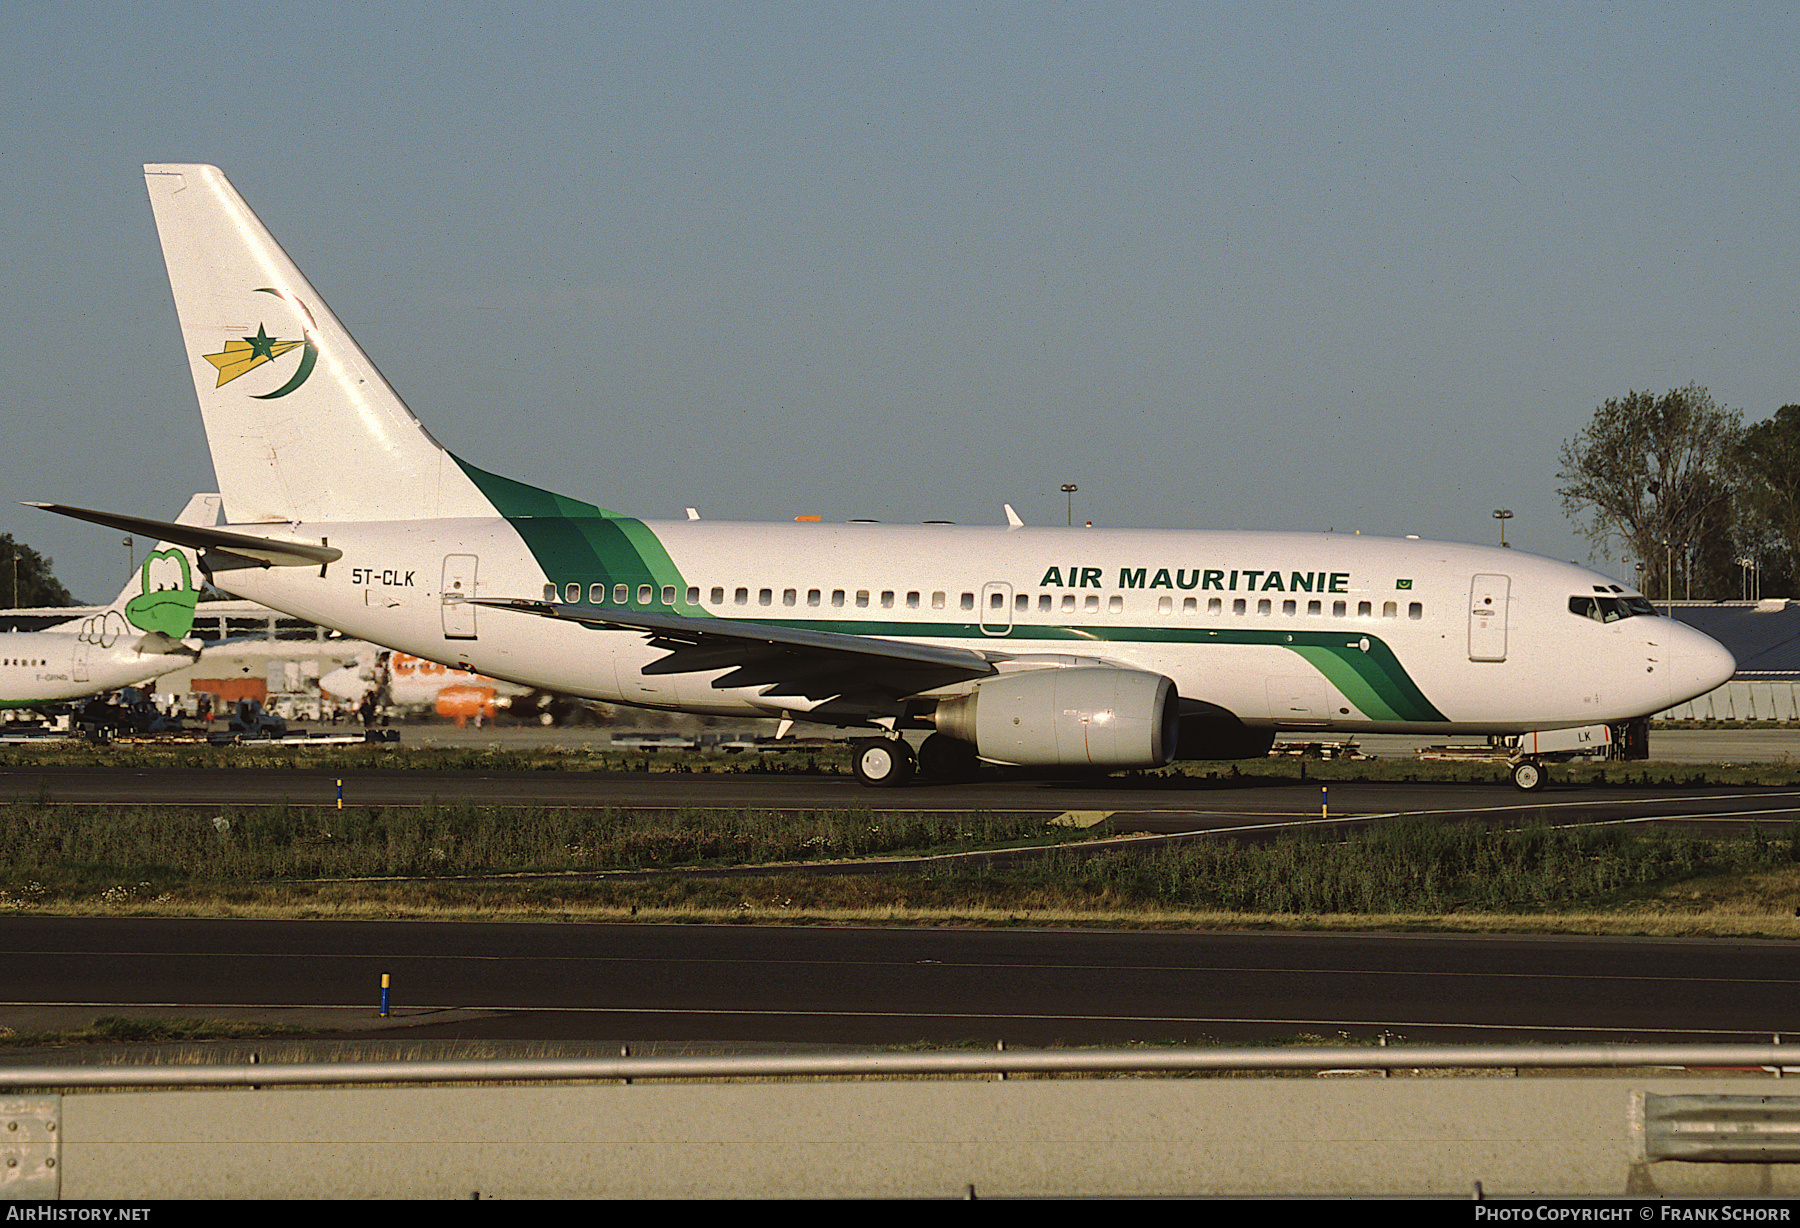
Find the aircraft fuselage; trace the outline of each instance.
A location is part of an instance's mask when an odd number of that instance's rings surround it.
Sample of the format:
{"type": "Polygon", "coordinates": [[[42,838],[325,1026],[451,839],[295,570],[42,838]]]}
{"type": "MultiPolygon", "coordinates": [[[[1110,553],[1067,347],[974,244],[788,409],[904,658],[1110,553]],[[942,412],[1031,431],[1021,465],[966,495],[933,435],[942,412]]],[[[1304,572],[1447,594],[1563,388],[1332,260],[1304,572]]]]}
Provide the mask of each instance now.
{"type": "Polygon", "coordinates": [[[607,609],[660,612],[956,646],[1015,659],[1076,654],[1170,677],[1182,695],[1222,706],[1251,726],[1359,731],[1506,733],[1625,720],[1659,711],[1729,676],[1729,657],[1707,637],[1648,613],[1605,622],[1570,611],[1571,598],[1619,598],[1621,589],[1593,571],[1509,549],[1338,534],[867,524],[761,524],[595,519],[460,519],[296,526],[280,536],[327,542],[344,556],[322,569],[286,567],[219,572],[215,581],[237,594],[424,658],[465,665],[495,678],[615,702],[731,716],[806,711],[804,698],[710,686],[725,670],[646,676],[641,668],[666,654],[637,629],[601,630],[468,603],[467,598],[544,600],[607,609]]]}

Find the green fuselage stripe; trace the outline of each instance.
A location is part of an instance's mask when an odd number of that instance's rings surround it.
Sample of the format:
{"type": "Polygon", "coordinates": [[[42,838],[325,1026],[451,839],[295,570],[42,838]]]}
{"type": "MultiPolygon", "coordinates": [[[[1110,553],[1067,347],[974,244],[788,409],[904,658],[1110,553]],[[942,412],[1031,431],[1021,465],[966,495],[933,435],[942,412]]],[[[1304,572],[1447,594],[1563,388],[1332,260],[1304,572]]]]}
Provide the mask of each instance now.
{"type": "MultiPolygon", "coordinates": [[[[979,623],[900,622],[833,619],[761,619],[734,617],[733,621],[858,636],[989,641],[998,647],[1007,642],[1046,641],[1073,644],[1217,644],[1283,648],[1300,655],[1372,719],[1427,722],[1447,720],[1417,687],[1386,642],[1358,631],[1294,632],[1179,627],[1035,625],[1015,623],[1006,635],[987,635],[979,623]]],[[[609,604],[616,584],[629,586],[628,609],[716,618],[715,612],[688,603],[685,579],[655,534],[642,522],[480,470],[458,459],[458,463],[520,535],[545,575],[560,586],[578,582],[584,603],[598,582],[609,604]],[[653,590],[649,602],[639,601],[639,589],[646,584],[653,590]],[[664,588],[674,588],[675,602],[663,601],[664,588]]]]}

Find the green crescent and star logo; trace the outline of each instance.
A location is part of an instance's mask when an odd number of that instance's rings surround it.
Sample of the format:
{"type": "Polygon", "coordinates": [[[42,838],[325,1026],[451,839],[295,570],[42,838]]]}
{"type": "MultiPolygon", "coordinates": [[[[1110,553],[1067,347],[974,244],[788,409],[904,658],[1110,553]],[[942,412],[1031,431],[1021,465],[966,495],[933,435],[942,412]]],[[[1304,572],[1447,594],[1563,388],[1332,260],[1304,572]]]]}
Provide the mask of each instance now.
{"type": "MultiPolygon", "coordinates": [[[[251,394],[256,399],[274,399],[287,395],[301,386],[312,373],[318,357],[317,347],[309,337],[290,339],[269,336],[265,326],[259,323],[256,335],[228,340],[220,353],[202,355],[220,372],[215,387],[221,387],[297,348],[304,350],[292,376],[282,386],[271,392],[263,394],[251,394]]],[[[285,297],[272,288],[259,288],[259,292],[285,297]]],[[[303,311],[305,306],[295,303],[303,311]]]]}

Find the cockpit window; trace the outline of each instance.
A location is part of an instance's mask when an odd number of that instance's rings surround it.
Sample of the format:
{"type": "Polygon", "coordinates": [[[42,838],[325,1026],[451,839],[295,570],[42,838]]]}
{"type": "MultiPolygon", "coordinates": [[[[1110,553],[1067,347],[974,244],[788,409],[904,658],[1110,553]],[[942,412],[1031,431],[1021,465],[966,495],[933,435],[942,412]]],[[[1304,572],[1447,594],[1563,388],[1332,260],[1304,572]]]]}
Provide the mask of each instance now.
{"type": "Polygon", "coordinates": [[[1603,623],[1609,623],[1634,616],[1655,615],[1654,607],[1642,596],[1581,596],[1570,597],[1568,607],[1571,613],[1603,623]]]}

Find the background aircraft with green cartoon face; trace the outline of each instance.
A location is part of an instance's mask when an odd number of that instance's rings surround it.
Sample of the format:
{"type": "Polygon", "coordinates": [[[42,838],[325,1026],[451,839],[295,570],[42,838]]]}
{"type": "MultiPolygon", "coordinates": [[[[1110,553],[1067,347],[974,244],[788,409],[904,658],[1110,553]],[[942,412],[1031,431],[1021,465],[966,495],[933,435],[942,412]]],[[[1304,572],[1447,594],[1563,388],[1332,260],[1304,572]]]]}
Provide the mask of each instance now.
{"type": "MultiPolygon", "coordinates": [[[[200,653],[198,647],[183,641],[192,627],[202,577],[193,550],[163,542],[146,558],[114,602],[104,609],[40,631],[0,633],[0,707],[28,707],[84,697],[143,683],[193,663],[200,653]]],[[[195,495],[175,523],[185,525],[210,524],[217,514],[219,495],[195,495]]]]}
{"type": "MultiPolygon", "coordinates": [[[[199,548],[211,582],[237,595],[382,646],[514,683],[609,702],[702,714],[802,719],[870,731],[851,759],[865,785],[897,785],[913,774],[958,776],[977,762],[1101,772],[1192,758],[1260,758],[1278,730],[1502,735],[1632,721],[1705,693],[1733,675],[1732,656],[1709,637],[1659,615],[1638,595],[1585,568],[1496,547],[1321,533],[1004,526],[642,521],[489,472],[446,450],[430,435],[217,167],[151,164],[144,171],[226,516],[198,530],[46,503],[46,509],[199,548]],[[904,731],[930,732],[914,758],[904,731]]],[[[494,407],[495,423],[526,431],[528,407],[494,407]]]]}

